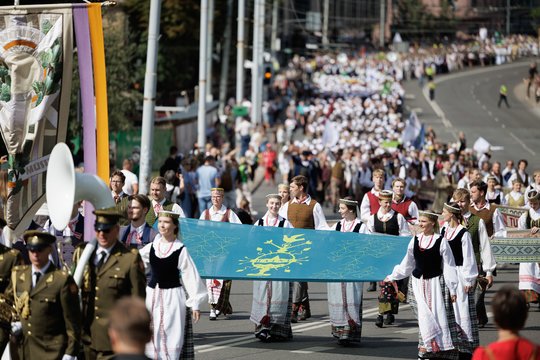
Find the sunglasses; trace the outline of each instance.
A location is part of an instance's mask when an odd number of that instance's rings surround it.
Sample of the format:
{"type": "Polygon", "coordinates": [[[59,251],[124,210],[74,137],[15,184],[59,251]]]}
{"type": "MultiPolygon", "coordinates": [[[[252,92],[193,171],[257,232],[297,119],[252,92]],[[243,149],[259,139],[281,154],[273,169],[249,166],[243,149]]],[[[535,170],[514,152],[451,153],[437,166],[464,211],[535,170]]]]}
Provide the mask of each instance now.
{"type": "Polygon", "coordinates": [[[106,234],[111,232],[112,228],[106,229],[99,229],[95,228],[93,229],[97,232],[102,232],[106,234]]]}

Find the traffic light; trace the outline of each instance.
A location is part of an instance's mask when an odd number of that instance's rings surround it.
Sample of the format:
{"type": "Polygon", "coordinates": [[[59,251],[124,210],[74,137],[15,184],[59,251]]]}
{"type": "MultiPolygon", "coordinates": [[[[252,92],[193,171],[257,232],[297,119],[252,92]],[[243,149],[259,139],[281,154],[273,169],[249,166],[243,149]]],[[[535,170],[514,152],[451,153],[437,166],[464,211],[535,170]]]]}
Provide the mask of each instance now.
{"type": "Polygon", "coordinates": [[[266,65],[264,69],[263,77],[263,81],[264,85],[270,85],[272,78],[272,68],[270,65],[266,65]]]}

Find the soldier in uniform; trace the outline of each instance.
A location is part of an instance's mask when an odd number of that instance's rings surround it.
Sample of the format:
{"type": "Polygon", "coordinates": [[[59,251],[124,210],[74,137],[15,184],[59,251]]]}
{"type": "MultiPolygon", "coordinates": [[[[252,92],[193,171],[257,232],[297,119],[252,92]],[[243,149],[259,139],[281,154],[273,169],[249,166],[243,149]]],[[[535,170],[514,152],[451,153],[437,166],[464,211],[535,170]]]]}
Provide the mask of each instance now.
{"type": "Polygon", "coordinates": [[[149,210],[146,216],[146,222],[152,227],[157,228],[157,220],[159,212],[164,210],[167,211],[172,211],[179,214],[181,218],[185,218],[185,215],[181,207],[177,204],[170,201],[166,199],[166,182],[165,178],[161,177],[156,177],[151,180],[150,187],[150,196],[152,209],[149,210]]]}
{"type": "MultiPolygon", "coordinates": [[[[12,270],[15,266],[23,264],[23,259],[19,251],[8,247],[0,243],[0,293],[3,294],[6,290],[10,283],[12,270]]],[[[0,354],[3,353],[9,341],[9,333],[8,324],[0,324],[0,354]]],[[[4,221],[0,218],[0,222],[4,221]]],[[[5,222],[3,225],[5,226],[5,222]]]]}
{"type": "Polygon", "coordinates": [[[17,315],[19,319],[11,324],[12,332],[19,340],[19,355],[21,359],[58,360],[75,360],[78,354],[81,334],[81,316],[78,289],[73,279],[67,272],[57,269],[49,259],[56,237],[46,232],[34,231],[27,231],[24,236],[30,259],[31,265],[14,266],[11,278],[12,280],[5,294],[13,301],[17,315]]]}
{"type": "MultiPolygon", "coordinates": [[[[113,355],[113,351],[107,331],[109,318],[109,312],[119,298],[132,295],[138,296],[144,299],[146,282],[143,263],[137,249],[128,249],[118,240],[119,228],[118,222],[121,215],[113,208],[93,211],[96,216],[94,228],[96,232],[97,245],[88,263],[85,267],[82,286],[83,318],[83,333],[82,337],[86,360],[103,359],[110,359],[113,355]]],[[[74,257],[74,263],[76,266],[84,249],[80,246],[76,251],[74,257]]]]}

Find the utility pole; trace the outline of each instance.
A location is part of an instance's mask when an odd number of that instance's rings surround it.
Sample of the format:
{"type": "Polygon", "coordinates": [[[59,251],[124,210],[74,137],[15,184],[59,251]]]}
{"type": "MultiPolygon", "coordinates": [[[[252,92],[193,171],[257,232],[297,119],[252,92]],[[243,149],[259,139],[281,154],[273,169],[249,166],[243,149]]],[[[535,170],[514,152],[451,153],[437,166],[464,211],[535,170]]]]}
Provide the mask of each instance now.
{"type": "Polygon", "coordinates": [[[263,45],[261,40],[264,36],[264,0],[255,0],[254,11],[253,49],[252,62],[252,82],[251,86],[252,118],[253,124],[258,125],[261,121],[261,111],[262,83],[262,79],[263,45]]]}
{"type": "Polygon", "coordinates": [[[380,24],[379,41],[379,45],[382,49],[384,47],[385,39],[385,0],[380,0],[380,24]]]}
{"type": "Polygon", "coordinates": [[[147,57],[144,90],[143,111],[141,141],[141,153],[139,179],[140,188],[139,191],[142,194],[147,194],[152,168],[152,160],[155,108],[155,101],[157,82],[157,74],[158,46],[160,22],[161,0],[151,0],[150,7],[147,49],[147,57]]]}
{"type": "Polygon", "coordinates": [[[207,81],[206,90],[207,97],[207,101],[213,101],[212,86],[212,80],[213,44],[214,15],[214,8],[215,0],[208,0],[208,30],[207,37],[208,35],[207,44],[207,76],[206,74],[207,81]]]}
{"type": "Polygon", "coordinates": [[[224,39],[224,46],[222,54],[221,69],[219,92],[219,107],[218,111],[219,115],[223,115],[224,111],[225,104],[227,96],[227,88],[229,68],[229,62],[231,42],[232,13],[233,5],[233,0],[227,0],[226,24],[225,28],[224,39]]]}
{"type": "Polygon", "coordinates": [[[506,35],[509,36],[510,34],[510,18],[511,16],[510,0],[507,0],[506,3],[506,35]]]}
{"type": "Polygon", "coordinates": [[[329,44],[328,34],[329,18],[329,0],[324,0],[323,9],[323,20],[322,39],[322,43],[324,48],[327,49],[329,44]]]}
{"type": "Polygon", "coordinates": [[[237,74],[236,79],[236,103],[240,105],[243,100],[244,96],[244,57],[245,53],[244,49],[245,45],[244,40],[245,18],[245,0],[238,0],[238,9],[237,32],[237,63],[236,70],[237,74]]]}
{"type": "Polygon", "coordinates": [[[258,110],[258,119],[257,124],[260,124],[262,121],[262,112],[263,90],[263,77],[264,72],[263,65],[265,60],[264,55],[265,25],[265,0],[260,0],[260,10],[259,17],[260,15],[259,28],[259,63],[258,62],[259,70],[259,77],[257,83],[258,110]]]}
{"type": "Polygon", "coordinates": [[[276,55],[277,48],[276,44],[277,40],[277,36],[278,14],[278,0],[273,0],[272,14],[271,39],[271,45],[270,43],[271,53],[274,58],[276,55]]]}
{"type": "Polygon", "coordinates": [[[198,123],[198,132],[197,142],[200,151],[204,151],[206,140],[206,72],[207,50],[207,37],[208,15],[208,0],[201,0],[200,29],[199,62],[199,80],[198,113],[197,119],[198,123]]]}

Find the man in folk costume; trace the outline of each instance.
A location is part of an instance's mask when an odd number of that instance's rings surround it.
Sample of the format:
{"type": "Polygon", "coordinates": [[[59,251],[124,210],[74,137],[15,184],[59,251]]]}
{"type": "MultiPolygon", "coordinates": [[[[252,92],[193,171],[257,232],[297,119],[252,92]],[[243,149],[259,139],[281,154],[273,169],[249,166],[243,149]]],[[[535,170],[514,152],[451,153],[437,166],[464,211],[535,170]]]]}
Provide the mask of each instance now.
{"type": "Polygon", "coordinates": [[[478,318],[479,327],[484,327],[487,322],[487,315],[484,300],[486,290],[492,286],[493,282],[493,274],[496,268],[496,263],[491,248],[486,222],[480,217],[474,214],[470,211],[471,207],[471,195],[467,189],[457,189],[453,195],[453,199],[459,206],[462,212],[465,226],[470,233],[479,274],[475,296],[476,310],[478,318]]]}
{"type": "MultiPolygon", "coordinates": [[[[340,345],[347,345],[353,342],[361,342],[362,320],[362,299],[363,283],[359,282],[339,283],[333,282],[327,284],[329,315],[330,313],[331,330],[333,337],[337,338],[340,345]]],[[[351,197],[347,197],[339,200],[339,212],[342,218],[330,229],[335,231],[360,233],[362,223],[358,217],[358,202],[351,197]]]]}
{"type": "MultiPolygon", "coordinates": [[[[276,340],[288,340],[292,339],[291,317],[292,307],[292,284],[287,281],[253,281],[253,300],[250,320],[256,325],[255,330],[255,336],[264,342],[276,340]]],[[[278,194],[270,194],[266,196],[266,206],[268,210],[264,216],[256,222],[256,226],[265,226],[287,228],[292,228],[291,223],[277,213],[281,205],[281,196],[278,194]]]]}
{"type": "Polygon", "coordinates": [[[55,229],[50,219],[45,223],[43,230],[55,236],[56,240],[51,253],[51,260],[57,268],[63,269],[69,271],[71,270],[72,261],[75,248],[84,242],[84,216],[78,211],[82,202],[77,202],[72,206],[71,218],[66,228],[62,231],[55,229]]]}
{"type": "Polygon", "coordinates": [[[115,203],[116,210],[123,215],[123,219],[119,220],[121,225],[126,225],[127,221],[128,197],[129,195],[123,192],[123,188],[125,184],[125,175],[120,171],[118,170],[113,172],[110,179],[110,183],[111,195],[115,203]]]}
{"type": "Polygon", "coordinates": [[[14,303],[18,320],[11,324],[12,334],[19,339],[19,359],[58,360],[75,360],[79,353],[81,334],[81,312],[78,294],[78,288],[73,279],[66,271],[56,269],[49,259],[49,255],[53,250],[52,246],[57,239],[49,233],[38,231],[27,231],[24,236],[31,264],[14,267],[11,276],[12,281],[6,292],[6,296],[14,303]]]}
{"type": "Polygon", "coordinates": [[[151,227],[156,228],[157,226],[157,220],[159,212],[163,210],[168,211],[172,211],[179,214],[181,218],[185,218],[185,215],[181,207],[177,204],[170,201],[166,199],[166,182],[165,178],[161,177],[156,177],[151,180],[150,187],[150,196],[152,209],[147,213],[146,217],[146,221],[151,227]]]}
{"type": "MultiPolygon", "coordinates": [[[[519,270],[519,288],[525,296],[527,303],[540,303],[540,267],[539,263],[530,262],[532,263],[520,263],[519,270]]],[[[530,208],[519,218],[518,227],[521,230],[530,230],[530,236],[537,236],[540,232],[540,192],[533,190],[528,193],[528,200],[530,208]]]]}
{"type": "MultiPolygon", "coordinates": [[[[308,180],[304,175],[298,175],[291,179],[290,188],[291,200],[280,208],[279,215],[288,219],[294,228],[315,229],[320,230],[329,229],[321,205],[307,194],[308,180]]],[[[308,282],[293,282],[293,309],[291,317],[293,324],[299,320],[305,320],[311,316],[308,289],[308,282]]]]}
{"type": "MultiPolygon", "coordinates": [[[[225,316],[232,313],[232,307],[229,301],[229,298],[232,285],[232,280],[216,279],[207,279],[206,281],[208,292],[209,302],[211,306],[209,317],[210,320],[216,320],[221,313],[225,316]]],[[[223,205],[224,197],[224,189],[220,188],[211,188],[211,198],[212,206],[201,213],[200,220],[205,220],[241,224],[241,222],[237,215],[230,209],[223,205]]]]}
{"type": "Polygon", "coordinates": [[[418,207],[416,203],[409,198],[405,196],[406,181],[401,178],[397,178],[392,181],[392,190],[393,194],[392,205],[392,209],[397,212],[403,215],[406,220],[410,223],[415,221],[418,217],[418,207]]]}
{"type": "MultiPolygon", "coordinates": [[[[364,194],[361,204],[360,209],[360,217],[361,221],[365,224],[367,223],[370,217],[378,211],[380,206],[379,201],[379,192],[384,189],[385,179],[385,171],[381,169],[377,169],[372,172],[372,181],[374,185],[372,189],[364,194]]],[[[371,292],[376,291],[376,282],[370,282],[369,286],[367,291],[371,292]]]]}
{"type": "MultiPolygon", "coordinates": [[[[376,213],[370,216],[364,230],[365,233],[370,234],[378,233],[396,236],[409,236],[410,232],[408,224],[403,215],[395,211],[391,208],[393,193],[387,190],[382,190],[379,194],[380,207],[376,213]]],[[[398,293],[398,284],[394,282],[386,283],[381,281],[380,285],[379,306],[379,313],[375,325],[379,327],[383,327],[383,325],[392,325],[395,320],[394,315],[398,313],[399,304],[398,293]],[[387,315],[386,319],[382,319],[385,314],[387,315]]]]}
{"type": "Polygon", "coordinates": [[[139,194],[129,195],[129,199],[127,215],[130,222],[127,226],[121,227],[119,240],[127,247],[140,249],[149,243],[153,241],[158,232],[146,223],[146,214],[150,211],[151,203],[146,195],[139,194]]]}
{"type": "MultiPolygon", "coordinates": [[[[89,261],[84,267],[83,280],[81,287],[83,330],[82,339],[86,360],[104,359],[110,359],[114,356],[107,332],[109,312],[119,298],[126,296],[136,296],[145,299],[146,277],[144,271],[144,265],[137,249],[128,249],[118,241],[120,227],[118,221],[121,215],[113,208],[93,211],[96,216],[94,227],[96,234],[97,245],[89,261]]],[[[80,260],[84,250],[84,245],[76,249],[74,256],[74,265],[76,266],[80,260]]]]}
{"type": "Polygon", "coordinates": [[[524,193],[522,191],[522,183],[520,178],[515,178],[512,182],[512,189],[505,197],[505,204],[511,207],[524,207],[526,202],[524,193]]]}

